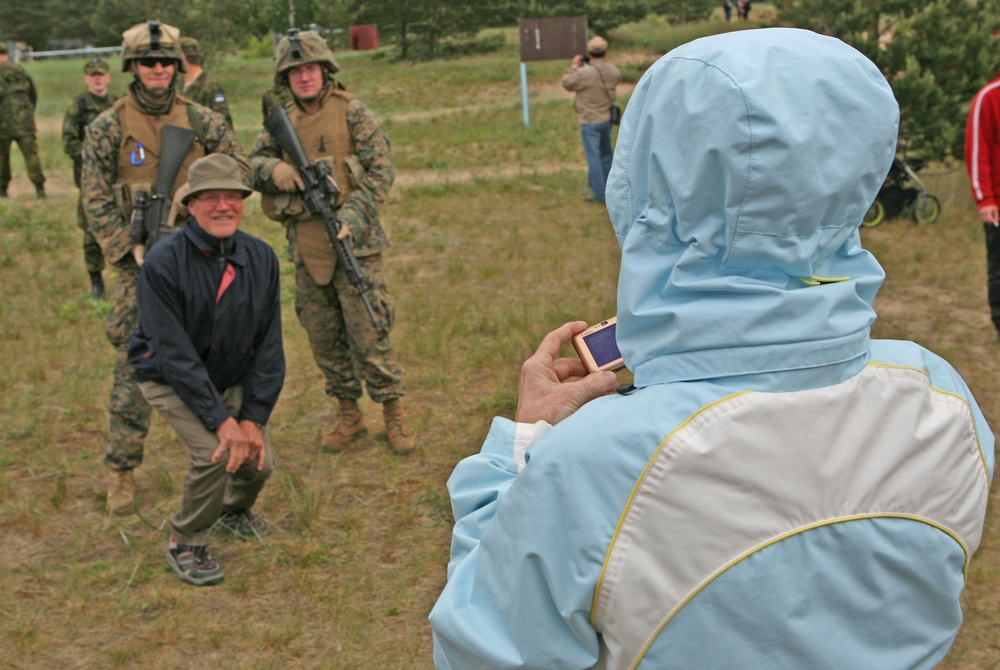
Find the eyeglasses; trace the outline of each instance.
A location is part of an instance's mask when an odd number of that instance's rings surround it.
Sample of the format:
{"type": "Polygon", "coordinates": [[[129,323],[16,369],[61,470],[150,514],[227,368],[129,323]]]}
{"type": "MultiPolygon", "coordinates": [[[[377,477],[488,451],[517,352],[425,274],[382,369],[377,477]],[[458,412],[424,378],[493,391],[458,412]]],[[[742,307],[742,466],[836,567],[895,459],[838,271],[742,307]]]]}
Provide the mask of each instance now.
{"type": "Polygon", "coordinates": [[[211,207],[215,207],[219,205],[220,201],[224,201],[227,205],[231,207],[241,203],[243,199],[241,194],[237,193],[229,193],[222,195],[216,194],[201,196],[195,196],[193,197],[211,207]]]}
{"type": "Polygon", "coordinates": [[[171,58],[159,57],[146,57],[138,59],[139,64],[143,66],[143,67],[152,68],[158,64],[165,68],[171,66],[175,65],[175,60],[171,58]]]}

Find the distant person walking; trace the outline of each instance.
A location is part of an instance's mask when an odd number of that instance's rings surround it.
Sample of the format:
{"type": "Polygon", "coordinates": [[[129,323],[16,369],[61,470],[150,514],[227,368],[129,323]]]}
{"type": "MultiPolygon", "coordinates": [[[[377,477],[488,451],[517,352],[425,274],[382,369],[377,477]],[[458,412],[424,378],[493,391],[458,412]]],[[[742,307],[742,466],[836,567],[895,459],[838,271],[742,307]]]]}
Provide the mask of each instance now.
{"type": "Polygon", "coordinates": [[[202,56],[199,42],[194,38],[183,36],[181,40],[181,47],[182,59],[185,65],[183,90],[182,94],[194,102],[204,106],[224,116],[228,124],[233,128],[233,122],[225,92],[221,84],[207,73],[202,66],[202,56]]]}
{"type": "Polygon", "coordinates": [[[37,93],[33,81],[28,73],[20,65],[10,62],[7,45],[0,41],[0,197],[7,197],[9,184],[12,178],[10,159],[10,149],[12,142],[16,142],[24,158],[29,177],[36,189],[36,193],[39,198],[45,198],[44,184],[45,180],[39,157],[34,114],[37,101],[37,93]]]}
{"type": "Polygon", "coordinates": [[[585,200],[604,203],[605,199],[605,187],[611,167],[613,153],[611,141],[611,108],[615,103],[616,87],[620,80],[620,72],[614,65],[606,61],[608,43],[603,37],[595,36],[589,40],[587,46],[588,56],[576,55],[570,68],[565,71],[561,83],[566,90],[575,92],[574,106],[579,120],[583,147],[588,167],[588,183],[592,193],[585,200]]]}
{"type": "MultiPolygon", "coordinates": [[[[84,82],[88,90],[77,96],[67,109],[63,120],[62,135],[64,152],[73,160],[74,182],[79,190],[81,184],[82,160],[82,149],[86,134],[86,127],[102,112],[111,106],[115,99],[107,93],[111,81],[110,66],[104,61],[96,57],[84,64],[84,82]]],[[[105,300],[105,288],[102,275],[105,263],[102,251],[96,239],[89,229],[83,205],[81,193],[77,205],[77,225],[83,232],[83,242],[84,260],[90,278],[93,300],[105,300]]]]}
{"type": "Polygon", "coordinates": [[[967,119],[965,142],[965,161],[973,197],[977,205],[979,216],[984,225],[987,261],[988,298],[992,321],[1000,339],[1000,69],[993,80],[979,91],[973,99],[967,119]]]}
{"type": "Polygon", "coordinates": [[[731,16],[733,7],[733,3],[729,0],[725,0],[723,4],[724,15],[725,17],[725,21],[729,22],[731,20],[731,16]]]}

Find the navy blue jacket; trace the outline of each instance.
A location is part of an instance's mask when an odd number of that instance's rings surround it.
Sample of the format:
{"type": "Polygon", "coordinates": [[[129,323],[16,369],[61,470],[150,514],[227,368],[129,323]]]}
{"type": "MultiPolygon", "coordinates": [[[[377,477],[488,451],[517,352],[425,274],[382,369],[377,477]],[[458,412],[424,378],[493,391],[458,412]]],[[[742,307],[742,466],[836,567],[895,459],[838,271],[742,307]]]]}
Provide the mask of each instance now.
{"type": "Polygon", "coordinates": [[[235,385],[243,384],[243,403],[237,419],[266,424],[282,388],[285,372],[281,327],[278,259],[270,246],[261,240],[239,231],[223,240],[208,235],[191,216],[186,227],[157,244],[147,255],[136,287],[140,323],[130,342],[129,361],[136,369],[137,380],[169,384],[209,431],[213,431],[231,415],[220,397],[225,390],[235,385]],[[221,291],[227,264],[233,267],[231,282],[221,291]]]}

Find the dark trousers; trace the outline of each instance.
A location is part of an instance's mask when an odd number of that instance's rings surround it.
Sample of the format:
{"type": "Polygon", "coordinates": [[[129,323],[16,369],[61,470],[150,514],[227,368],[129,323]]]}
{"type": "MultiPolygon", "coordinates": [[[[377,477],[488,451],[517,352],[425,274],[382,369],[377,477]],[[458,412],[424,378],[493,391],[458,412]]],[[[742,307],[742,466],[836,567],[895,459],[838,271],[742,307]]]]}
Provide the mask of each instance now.
{"type": "Polygon", "coordinates": [[[10,151],[12,142],[16,142],[24,158],[29,178],[36,186],[40,186],[46,181],[42,170],[37,142],[34,134],[14,138],[5,137],[0,139],[0,187],[5,189],[12,179],[10,159],[10,151]]]}
{"type": "Polygon", "coordinates": [[[988,297],[992,321],[1000,337],[1000,227],[990,224],[984,224],[987,260],[988,297]]]}

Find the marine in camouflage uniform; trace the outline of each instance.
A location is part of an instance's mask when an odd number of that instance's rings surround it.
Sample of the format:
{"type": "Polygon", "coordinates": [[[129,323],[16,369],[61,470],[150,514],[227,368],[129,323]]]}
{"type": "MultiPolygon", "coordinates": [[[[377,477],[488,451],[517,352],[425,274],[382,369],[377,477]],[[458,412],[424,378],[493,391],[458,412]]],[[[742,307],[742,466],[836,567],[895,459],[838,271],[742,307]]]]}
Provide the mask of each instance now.
{"type": "Polygon", "coordinates": [[[7,45],[0,41],[0,197],[7,197],[9,184],[12,178],[10,159],[10,149],[12,142],[16,142],[24,158],[29,178],[35,185],[37,195],[40,199],[45,197],[44,185],[45,179],[39,158],[34,113],[37,100],[37,94],[33,81],[28,73],[21,66],[9,61],[7,45]]]}
{"type": "Polygon", "coordinates": [[[209,108],[225,117],[230,127],[234,127],[225,92],[221,84],[207,73],[202,67],[202,56],[199,43],[193,37],[181,37],[181,48],[186,70],[183,95],[197,103],[209,108]]]}
{"type": "MultiPolygon", "coordinates": [[[[87,92],[78,95],[69,106],[64,116],[62,134],[64,152],[73,160],[74,181],[77,187],[81,186],[82,152],[86,126],[116,100],[107,93],[107,88],[111,80],[110,69],[106,62],[98,58],[93,58],[84,65],[84,80],[88,88],[87,92]]],[[[90,277],[93,299],[102,300],[106,297],[102,274],[105,264],[104,257],[99,245],[88,227],[81,195],[77,204],[77,223],[83,234],[84,261],[90,277]]]]}
{"type": "MultiPolygon", "coordinates": [[[[126,95],[89,124],[83,149],[82,196],[89,226],[102,248],[106,260],[116,267],[118,276],[113,292],[113,304],[106,321],[105,332],[116,352],[110,408],[110,425],[104,460],[111,470],[108,500],[108,511],[128,511],[134,505],[134,480],[131,471],[142,463],[144,438],[148,432],[150,409],[139,390],[134,370],[127,362],[127,346],[137,322],[135,287],[141,255],[135,253],[138,242],[132,238],[130,220],[136,195],[154,184],[160,152],[160,131],[166,123],[195,129],[196,138],[187,153],[171,191],[176,205],[184,194],[187,168],[198,158],[211,153],[226,153],[237,159],[249,181],[249,163],[231,127],[222,116],[175,93],[176,71],[184,71],[179,48],[179,30],[152,20],[132,27],[123,34],[123,70],[136,76],[126,95]]],[[[174,222],[181,225],[185,215],[179,211],[174,222]]]]}
{"type": "Polygon", "coordinates": [[[316,33],[292,31],[278,43],[276,63],[276,82],[289,88],[295,99],[284,106],[310,161],[326,163],[342,192],[332,204],[342,226],[342,235],[348,232],[362,271],[371,286],[365,291],[381,327],[375,329],[357,289],[349,283],[345,269],[338,263],[322,222],[306,213],[297,194],[302,181],[275,139],[263,129],[250,154],[253,170],[253,186],[264,193],[262,201],[266,215],[285,224],[290,256],[296,267],[296,313],[306,329],[315,360],[325,377],[327,394],[339,400],[335,429],[323,438],[321,446],[331,451],[346,449],[368,430],[357,402],[365,387],[372,401],[382,404],[389,447],[395,454],[412,452],[416,441],[405,421],[400,399],[404,394],[403,381],[389,335],[394,322],[394,308],[382,275],[382,250],[389,245],[378,212],[395,178],[389,139],[379,120],[363,103],[334,85],[331,75],[339,70],[326,43],[316,33]]]}

